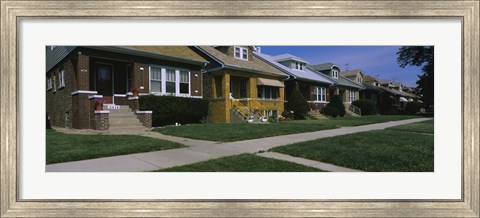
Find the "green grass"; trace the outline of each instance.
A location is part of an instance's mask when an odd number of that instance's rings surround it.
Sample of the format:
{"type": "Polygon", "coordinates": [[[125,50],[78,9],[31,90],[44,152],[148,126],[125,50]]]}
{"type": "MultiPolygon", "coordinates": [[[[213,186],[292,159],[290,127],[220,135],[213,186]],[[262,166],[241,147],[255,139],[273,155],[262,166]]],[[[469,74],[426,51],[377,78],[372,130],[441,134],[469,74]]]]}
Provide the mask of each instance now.
{"type": "Polygon", "coordinates": [[[251,154],[240,154],[240,155],[225,157],[206,161],[188,165],[180,166],[159,170],[161,172],[321,172],[321,170],[285,161],[262,157],[251,154]]]}
{"type": "Polygon", "coordinates": [[[178,126],[170,126],[156,129],[154,130],[167,135],[171,135],[188,138],[204,140],[228,142],[268,137],[282,135],[309,132],[338,128],[344,126],[354,126],[407,119],[418,118],[417,116],[389,115],[380,115],[376,116],[352,117],[335,118],[320,120],[296,120],[267,124],[253,124],[239,123],[233,124],[219,123],[194,124],[178,126]]]}
{"type": "Polygon", "coordinates": [[[156,139],[138,136],[126,135],[81,135],[60,133],[53,130],[46,130],[46,159],[47,164],[66,162],[89,159],[128,154],[154,151],[177,148],[184,147],[183,145],[177,143],[156,139]]]}
{"type": "MultiPolygon", "coordinates": [[[[279,147],[271,149],[272,151],[333,164],[346,167],[365,171],[382,172],[432,172],[434,169],[434,136],[405,131],[389,130],[377,130],[375,131],[364,132],[315,140],[279,147]]],[[[429,124],[433,126],[433,121],[429,124]]]]}
{"type": "Polygon", "coordinates": [[[434,120],[432,119],[433,120],[429,120],[421,122],[409,124],[402,125],[388,128],[390,130],[402,131],[413,132],[421,133],[434,134],[434,120]]]}

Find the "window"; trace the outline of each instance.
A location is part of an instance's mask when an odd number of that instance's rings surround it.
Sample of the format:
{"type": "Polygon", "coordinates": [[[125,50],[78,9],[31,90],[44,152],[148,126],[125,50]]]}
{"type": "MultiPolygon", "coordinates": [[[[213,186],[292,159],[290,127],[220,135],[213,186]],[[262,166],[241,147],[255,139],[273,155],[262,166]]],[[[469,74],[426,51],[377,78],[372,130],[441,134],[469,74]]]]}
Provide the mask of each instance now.
{"type": "Polygon", "coordinates": [[[261,99],[277,99],[278,97],[279,88],[278,87],[266,86],[258,86],[258,98],[261,99]]]}
{"type": "Polygon", "coordinates": [[[150,92],[163,95],[168,94],[187,96],[190,95],[190,71],[183,69],[168,67],[150,66],[150,92]]]}
{"type": "Polygon", "coordinates": [[[47,91],[51,90],[52,88],[52,78],[50,77],[51,78],[47,78],[47,91]]]}
{"type": "Polygon", "coordinates": [[[332,77],[334,78],[338,78],[338,71],[336,70],[332,70],[332,77]]]}
{"type": "Polygon", "coordinates": [[[315,101],[324,102],[326,102],[326,88],[320,87],[314,87],[314,91],[315,101]]]}
{"type": "Polygon", "coordinates": [[[176,93],[176,79],[175,70],[173,69],[168,69],[167,67],[166,72],[166,93],[176,93]]]}
{"type": "Polygon", "coordinates": [[[52,87],[54,93],[55,91],[56,93],[56,85],[55,80],[56,82],[56,78],[54,75],[52,78],[52,82],[53,84],[52,85],[53,89],[52,87]]]}
{"type": "Polygon", "coordinates": [[[362,77],[358,76],[360,77],[357,77],[357,82],[362,83],[362,77]]]}
{"type": "Polygon", "coordinates": [[[241,47],[234,47],[234,57],[238,59],[248,60],[248,49],[241,47]]]}
{"type": "Polygon", "coordinates": [[[161,68],[155,67],[151,67],[150,70],[150,92],[156,92],[158,93],[162,92],[161,83],[162,85],[161,78],[161,68]]]}
{"type": "Polygon", "coordinates": [[[354,91],[349,91],[349,102],[351,102],[355,101],[355,98],[356,96],[354,91]]]}
{"type": "Polygon", "coordinates": [[[65,87],[65,71],[63,67],[61,69],[60,67],[59,78],[59,89],[65,87]]]}
{"type": "Polygon", "coordinates": [[[189,72],[187,71],[181,70],[180,73],[180,93],[183,94],[189,94],[189,72]]]}

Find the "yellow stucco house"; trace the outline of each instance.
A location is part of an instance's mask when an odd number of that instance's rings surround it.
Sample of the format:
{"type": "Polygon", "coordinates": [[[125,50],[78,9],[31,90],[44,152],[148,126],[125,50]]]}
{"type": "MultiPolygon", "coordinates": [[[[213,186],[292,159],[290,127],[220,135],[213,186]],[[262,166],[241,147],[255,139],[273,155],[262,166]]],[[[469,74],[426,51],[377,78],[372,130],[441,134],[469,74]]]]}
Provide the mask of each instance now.
{"type": "Polygon", "coordinates": [[[209,122],[264,122],[270,117],[276,117],[282,113],[284,109],[284,80],[288,78],[288,75],[273,67],[254,56],[253,52],[256,48],[252,46],[197,46],[196,48],[207,58],[211,60],[203,71],[203,88],[204,98],[210,99],[210,109],[208,119],[209,122]]]}

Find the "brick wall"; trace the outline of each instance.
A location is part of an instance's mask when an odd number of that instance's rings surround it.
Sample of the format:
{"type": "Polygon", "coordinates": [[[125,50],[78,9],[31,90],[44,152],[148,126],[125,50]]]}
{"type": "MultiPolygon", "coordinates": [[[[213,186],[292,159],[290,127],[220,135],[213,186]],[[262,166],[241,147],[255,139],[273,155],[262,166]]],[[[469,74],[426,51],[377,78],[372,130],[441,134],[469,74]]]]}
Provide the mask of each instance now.
{"type": "Polygon", "coordinates": [[[71,60],[67,60],[57,66],[57,67],[46,73],[46,77],[45,82],[46,84],[47,78],[51,78],[55,75],[55,84],[56,90],[50,90],[46,91],[46,111],[50,119],[51,125],[61,127],[67,127],[68,124],[72,128],[72,122],[74,111],[72,111],[73,106],[71,93],[74,89],[75,84],[76,82],[75,71],[71,60]],[[60,88],[59,85],[59,73],[62,66],[64,70],[65,82],[65,86],[60,88]],[[66,122],[67,117],[69,117],[70,122],[66,122]]]}
{"type": "Polygon", "coordinates": [[[132,76],[133,81],[132,82],[134,87],[138,87],[142,86],[145,88],[142,90],[140,90],[140,93],[148,93],[149,91],[149,66],[148,64],[138,63],[134,63],[133,68],[133,72],[132,76]]]}
{"type": "Polygon", "coordinates": [[[135,111],[139,110],[139,97],[128,97],[127,102],[127,103],[131,110],[135,112],[135,111]]]}

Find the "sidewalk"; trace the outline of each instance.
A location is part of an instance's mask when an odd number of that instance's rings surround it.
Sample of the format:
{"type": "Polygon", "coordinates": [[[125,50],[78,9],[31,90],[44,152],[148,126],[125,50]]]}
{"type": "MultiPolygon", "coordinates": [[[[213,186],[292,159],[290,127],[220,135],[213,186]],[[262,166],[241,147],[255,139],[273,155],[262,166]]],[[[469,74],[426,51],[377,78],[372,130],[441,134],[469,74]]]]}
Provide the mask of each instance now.
{"type": "MultiPolygon", "coordinates": [[[[257,139],[225,143],[189,139],[171,136],[167,136],[156,132],[150,132],[140,135],[172,141],[191,146],[187,148],[183,148],[118,156],[79,161],[46,165],[46,172],[132,172],[149,171],[167,168],[175,166],[185,165],[222,157],[235,155],[243,153],[254,153],[267,150],[275,147],[322,138],[375,130],[379,130],[400,125],[430,120],[432,118],[416,118],[407,120],[395,121],[353,127],[349,127],[305,133],[286,135],[257,139]]],[[[295,160],[300,162],[301,157],[295,160]]],[[[272,158],[278,155],[271,155],[272,158]]]]}

